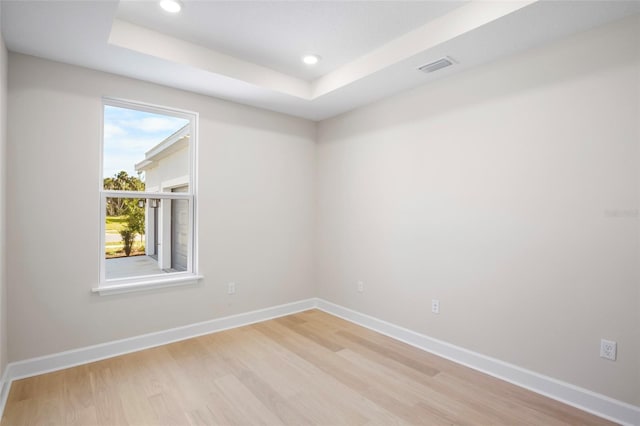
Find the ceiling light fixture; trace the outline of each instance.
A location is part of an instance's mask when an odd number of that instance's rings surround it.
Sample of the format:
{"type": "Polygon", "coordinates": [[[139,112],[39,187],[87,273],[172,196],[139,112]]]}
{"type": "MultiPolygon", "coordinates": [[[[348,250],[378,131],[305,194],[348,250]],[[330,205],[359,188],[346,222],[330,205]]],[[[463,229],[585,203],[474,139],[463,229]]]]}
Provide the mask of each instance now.
{"type": "Polygon", "coordinates": [[[176,0],[164,0],[160,1],[160,7],[167,12],[172,13],[177,13],[181,11],[182,7],[181,3],[176,0]]]}
{"type": "Polygon", "coordinates": [[[308,65],[313,65],[317,64],[320,60],[321,59],[320,56],[312,54],[309,54],[304,56],[303,55],[302,60],[303,62],[308,65]]]}

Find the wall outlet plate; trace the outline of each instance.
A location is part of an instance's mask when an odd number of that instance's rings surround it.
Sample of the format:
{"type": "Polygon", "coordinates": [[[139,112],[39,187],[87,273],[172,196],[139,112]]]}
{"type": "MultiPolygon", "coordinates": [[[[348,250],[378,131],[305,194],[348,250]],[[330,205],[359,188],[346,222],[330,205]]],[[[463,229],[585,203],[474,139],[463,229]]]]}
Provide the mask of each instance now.
{"type": "Polygon", "coordinates": [[[601,339],[600,348],[600,357],[611,360],[615,361],[617,357],[617,344],[615,341],[611,341],[603,339],[601,339]]]}
{"type": "Polygon", "coordinates": [[[440,312],[440,303],[438,299],[432,299],[431,307],[432,313],[437,314],[441,313],[440,312]]]}
{"type": "Polygon", "coordinates": [[[357,284],[357,290],[360,294],[361,293],[364,291],[364,285],[363,281],[358,281],[357,284]]]}
{"type": "Polygon", "coordinates": [[[230,295],[235,294],[236,290],[236,284],[233,282],[229,282],[228,285],[228,294],[230,295]]]}

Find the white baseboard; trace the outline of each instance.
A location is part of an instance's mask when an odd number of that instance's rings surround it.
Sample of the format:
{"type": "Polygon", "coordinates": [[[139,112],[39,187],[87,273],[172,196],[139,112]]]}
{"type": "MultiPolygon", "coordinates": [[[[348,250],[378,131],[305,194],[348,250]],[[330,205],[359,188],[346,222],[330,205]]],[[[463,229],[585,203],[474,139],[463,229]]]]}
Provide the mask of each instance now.
{"type": "Polygon", "coordinates": [[[88,363],[215,332],[247,325],[315,308],[386,335],[442,357],[591,413],[625,425],[640,425],[640,408],[582,388],[522,368],[421,334],[318,298],[314,298],[212,320],[120,340],[11,363],[8,364],[0,381],[0,418],[3,412],[12,381],[45,373],[88,363]]]}
{"type": "Polygon", "coordinates": [[[29,359],[8,364],[3,375],[0,398],[0,419],[3,413],[11,382],[20,379],[63,369],[146,349],[211,333],[264,321],[314,308],[317,304],[316,298],[304,300],[197,323],[124,339],[29,359]]]}
{"type": "Polygon", "coordinates": [[[640,407],[634,406],[574,385],[480,354],[430,337],[318,298],[317,308],[326,312],[426,351],[524,388],[612,421],[626,425],[640,425],[640,407]]]}
{"type": "Polygon", "coordinates": [[[4,371],[0,379],[0,420],[2,417],[3,412],[4,414],[4,409],[8,398],[11,382],[8,378],[8,365],[4,370],[4,371]]]}

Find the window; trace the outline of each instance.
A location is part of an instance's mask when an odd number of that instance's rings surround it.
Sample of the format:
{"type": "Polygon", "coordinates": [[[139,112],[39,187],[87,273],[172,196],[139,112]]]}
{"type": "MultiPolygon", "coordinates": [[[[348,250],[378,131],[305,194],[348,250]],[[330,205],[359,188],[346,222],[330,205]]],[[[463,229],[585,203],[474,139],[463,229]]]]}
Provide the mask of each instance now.
{"type": "Polygon", "coordinates": [[[101,240],[100,285],[93,290],[102,293],[112,293],[191,282],[197,280],[195,221],[196,183],[194,177],[197,128],[197,114],[160,107],[112,99],[103,99],[102,163],[100,176],[101,224],[101,240]]]}

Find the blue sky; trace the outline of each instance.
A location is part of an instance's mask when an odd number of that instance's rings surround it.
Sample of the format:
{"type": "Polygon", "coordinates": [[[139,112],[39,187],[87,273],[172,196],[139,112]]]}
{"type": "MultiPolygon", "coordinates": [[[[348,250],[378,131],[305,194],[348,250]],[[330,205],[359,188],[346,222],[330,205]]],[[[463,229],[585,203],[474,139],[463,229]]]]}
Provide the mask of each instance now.
{"type": "Polygon", "coordinates": [[[180,118],[105,105],[104,110],[104,140],[103,163],[103,177],[110,177],[122,170],[131,175],[137,175],[134,165],[144,159],[145,152],[187,124],[188,120],[180,118]]]}

